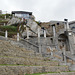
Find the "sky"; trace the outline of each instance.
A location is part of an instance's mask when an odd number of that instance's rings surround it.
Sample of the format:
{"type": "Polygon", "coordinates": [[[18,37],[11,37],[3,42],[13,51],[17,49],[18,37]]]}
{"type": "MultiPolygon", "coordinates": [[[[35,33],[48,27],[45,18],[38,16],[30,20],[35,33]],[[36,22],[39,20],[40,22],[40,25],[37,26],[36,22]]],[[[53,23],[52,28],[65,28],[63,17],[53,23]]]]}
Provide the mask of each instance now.
{"type": "Polygon", "coordinates": [[[35,17],[37,21],[46,22],[48,22],[52,20],[59,21],[63,21],[64,19],[65,18],[69,20],[70,21],[74,21],[75,19],[75,0],[0,0],[0,10],[3,10],[4,14],[7,10],[8,13],[12,11],[24,11],[33,12],[33,14],[35,17]]]}

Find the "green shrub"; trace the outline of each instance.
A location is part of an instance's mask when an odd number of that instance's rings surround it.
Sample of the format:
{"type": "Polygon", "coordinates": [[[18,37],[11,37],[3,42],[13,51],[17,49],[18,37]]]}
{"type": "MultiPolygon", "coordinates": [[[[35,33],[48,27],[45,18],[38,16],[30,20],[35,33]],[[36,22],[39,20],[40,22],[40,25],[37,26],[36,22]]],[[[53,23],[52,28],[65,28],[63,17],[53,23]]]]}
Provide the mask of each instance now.
{"type": "Polygon", "coordinates": [[[7,23],[9,21],[4,20],[0,20],[0,23],[7,23]]]}
{"type": "Polygon", "coordinates": [[[4,19],[5,18],[5,14],[2,14],[1,13],[0,18],[4,19]]]}
{"type": "Polygon", "coordinates": [[[17,32],[8,32],[8,37],[12,38],[14,35],[17,35],[17,32]]]}
{"type": "Polygon", "coordinates": [[[1,37],[2,36],[5,36],[5,33],[0,32],[1,37]]]}
{"type": "Polygon", "coordinates": [[[13,37],[11,36],[17,35],[17,27],[15,26],[0,26],[0,31],[3,31],[1,32],[0,33],[1,36],[5,36],[5,33],[1,33],[4,32],[7,30],[8,32],[8,37],[13,37]]]}
{"type": "Polygon", "coordinates": [[[0,17],[0,18],[4,19],[5,17],[5,15],[6,15],[6,18],[11,18],[9,17],[13,15],[11,14],[1,14],[0,17]]]}
{"type": "Polygon", "coordinates": [[[0,26],[0,31],[4,31],[4,33],[7,29],[8,32],[17,32],[17,27],[15,26],[0,26]]]}

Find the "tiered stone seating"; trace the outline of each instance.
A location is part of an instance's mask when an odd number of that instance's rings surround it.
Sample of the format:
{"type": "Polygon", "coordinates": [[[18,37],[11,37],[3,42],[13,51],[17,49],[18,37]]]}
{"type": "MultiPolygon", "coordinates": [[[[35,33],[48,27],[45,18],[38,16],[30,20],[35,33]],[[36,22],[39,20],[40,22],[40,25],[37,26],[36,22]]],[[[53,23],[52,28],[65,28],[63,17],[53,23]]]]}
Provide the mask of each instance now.
{"type": "Polygon", "coordinates": [[[24,48],[20,47],[16,45],[13,45],[11,42],[7,41],[0,40],[0,75],[20,75],[31,74],[35,73],[50,72],[58,72],[69,71],[69,70],[68,66],[60,66],[58,61],[53,61],[51,59],[50,61],[48,57],[42,57],[42,55],[38,53],[36,53],[32,50],[27,50],[24,48]]]}

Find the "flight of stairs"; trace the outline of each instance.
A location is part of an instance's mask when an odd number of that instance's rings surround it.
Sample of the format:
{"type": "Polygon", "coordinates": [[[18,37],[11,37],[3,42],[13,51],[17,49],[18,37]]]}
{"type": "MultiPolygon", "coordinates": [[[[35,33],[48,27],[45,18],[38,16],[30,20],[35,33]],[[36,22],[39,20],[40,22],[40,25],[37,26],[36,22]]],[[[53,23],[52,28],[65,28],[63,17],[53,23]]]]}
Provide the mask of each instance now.
{"type": "MultiPolygon", "coordinates": [[[[32,50],[26,50],[26,49],[19,46],[15,44],[11,44],[13,43],[10,41],[0,40],[0,75],[20,75],[31,74],[36,73],[51,72],[58,72],[56,73],[60,72],[64,72],[65,70],[65,72],[69,71],[69,67],[67,66],[59,65],[59,62],[57,61],[50,60],[50,58],[46,57],[41,57],[43,56],[39,53],[36,53],[32,50]]],[[[57,74],[60,75],[62,74],[57,74]]],[[[51,73],[50,75],[52,75],[51,73]]]]}

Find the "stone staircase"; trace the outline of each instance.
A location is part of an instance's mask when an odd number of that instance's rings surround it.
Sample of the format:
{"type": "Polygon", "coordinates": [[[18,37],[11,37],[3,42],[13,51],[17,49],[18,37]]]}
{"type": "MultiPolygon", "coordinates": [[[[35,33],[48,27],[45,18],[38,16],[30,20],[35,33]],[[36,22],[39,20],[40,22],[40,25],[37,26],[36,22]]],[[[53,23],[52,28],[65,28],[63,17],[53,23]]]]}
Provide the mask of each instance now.
{"type": "Polygon", "coordinates": [[[0,40],[0,75],[20,75],[31,74],[36,73],[51,72],[64,72],[69,71],[69,67],[67,66],[62,66],[64,65],[60,66],[58,61],[53,61],[49,59],[51,58],[46,57],[42,57],[42,55],[38,53],[36,53],[32,50],[26,50],[25,48],[18,46],[20,45],[14,44],[10,41],[0,40]]]}

